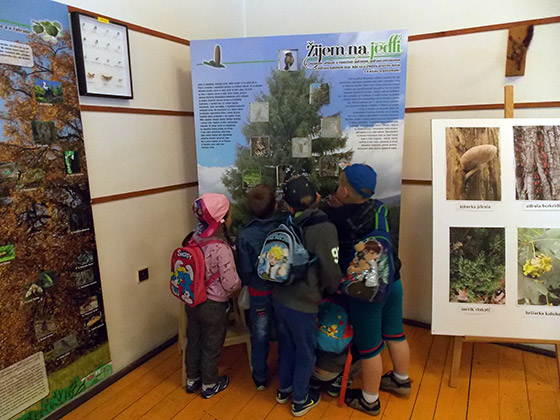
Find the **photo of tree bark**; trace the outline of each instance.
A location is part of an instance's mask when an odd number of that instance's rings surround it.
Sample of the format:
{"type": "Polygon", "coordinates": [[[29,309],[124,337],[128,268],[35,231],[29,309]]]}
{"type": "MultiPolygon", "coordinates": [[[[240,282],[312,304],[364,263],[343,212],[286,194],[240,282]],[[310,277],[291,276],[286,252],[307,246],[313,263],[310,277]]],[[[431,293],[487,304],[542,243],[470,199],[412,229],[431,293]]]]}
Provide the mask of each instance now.
{"type": "Polygon", "coordinates": [[[516,186],[516,200],[560,200],[560,126],[513,126],[516,186]]]}
{"type": "MultiPolygon", "coordinates": [[[[0,305],[2,316],[0,324],[0,370],[40,351],[44,352],[48,375],[61,370],[93,350],[107,345],[106,326],[93,328],[90,321],[97,312],[101,320],[103,307],[96,254],[87,171],[70,33],[62,30],[56,37],[31,32],[20,37],[33,51],[33,68],[0,63],[0,254],[5,254],[0,260],[0,305]],[[37,88],[42,85],[60,87],[59,101],[37,101],[37,88]],[[79,157],[80,172],[75,174],[67,171],[64,153],[70,150],[79,157]],[[94,297],[98,305],[86,314],[79,310],[94,297]],[[85,284],[75,280],[84,269],[93,279],[85,284]]],[[[62,382],[63,387],[75,376],[84,377],[98,367],[110,362],[108,347],[88,363],[89,372],[72,371],[62,382]]]]}
{"type": "Polygon", "coordinates": [[[446,127],[446,150],[447,162],[446,185],[446,200],[468,200],[501,201],[501,173],[499,145],[500,141],[500,135],[499,128],[485,127],[481,128],[473,127],[446,127]]]}

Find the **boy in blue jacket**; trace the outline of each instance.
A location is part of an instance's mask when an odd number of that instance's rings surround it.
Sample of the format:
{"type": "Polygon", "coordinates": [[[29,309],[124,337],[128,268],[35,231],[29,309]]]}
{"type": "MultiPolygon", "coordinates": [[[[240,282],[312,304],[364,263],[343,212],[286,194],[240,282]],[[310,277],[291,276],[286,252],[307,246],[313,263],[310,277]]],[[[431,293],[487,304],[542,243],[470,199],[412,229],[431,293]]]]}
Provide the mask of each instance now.
{"type": "Polygon", "coordinates": [[[251,324],[251,356],[252,376],[257,390],[262,390],[266,388],[269,371],[267,361],[269,350],[269,333],[272,321],[272,283],[262,280],[257,274],[256,265],[264,241],[269,232],[278,226],[280,221],[274,217],[277,206],[274,189],[268,185],[260,184],[250,190],[247,196],[247,206],[250,213],[254,218],[238,234],[236,240],[237,256],[236,260],[237,270],[243,285],[249,287],[250,303],[249,312],[251,324]]]}
{"type": "MultiPolygon", "coordinates": [[[[410,353],[408,343],[404,333],[402,321],[402,285],[399,277],[392,285],[389,294],[381,301],[371,303],[348,299],[348,305],[350,320],[354,330],[354,343],[360,356],[363,384],[363,389],[348,389],[345,398],[347,405],[371,415],[380,414],[379,389],[403,396],[408,395],[411,390],[411,381],[408,376],[410,353]],[[383,367],[381,355],[386,342],[393,365],[393,370],[382,376],[383,367]]],[[[364,164],[353,164],[346,167],[340,177],[338,187],[334,195],[330,196],[328,202],[331,208],[328,213],[338,232],[340,244],[340,266],[344,274],[354,254],[354,245],[375,228],[388,232],[387,209],[383,203],[371,198],[375,191],[377,175],[373,168],[364,164]]]]}

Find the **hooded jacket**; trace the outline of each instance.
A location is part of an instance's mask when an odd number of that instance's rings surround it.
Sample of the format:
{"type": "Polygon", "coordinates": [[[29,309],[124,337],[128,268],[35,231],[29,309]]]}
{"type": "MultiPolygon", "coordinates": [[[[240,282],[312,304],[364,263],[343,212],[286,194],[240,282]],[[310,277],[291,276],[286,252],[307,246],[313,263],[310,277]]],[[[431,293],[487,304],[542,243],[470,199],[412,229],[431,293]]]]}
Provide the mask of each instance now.
{"type": "Polygon", "coordinates": [[[219,273],[219,277],[207,287],[206,291],[208,299],[218,302],[226,302],[241,286],[241,282],[236,269],[232,248],[221,236],[213,235],[207,238],[202,238],[194,233],[193,239],[201,248],[204,254],[205,266],[205,280],[211,278],[214,274],[219,273]],[[219,240],[221,242],[215,243],[211,243],[205,244],[205,242],[219,240]]]}
{"type": "Polygon", "coordinates": [[[274,285],[273,299],[291,309],[306,313],[317,313],[319,304],[323,297],[323,291],[330,295],[336,291],[341,281],[341,273],[338,261],[338,239],[335,226],[327,220],[326,214],[318,209],[307,209],[295,217],[294,223],[301,227],[303,231],[304,244],[307,250],[317,256],[317,261],[308,269],[306,278],[288,286],[274,285]]]}

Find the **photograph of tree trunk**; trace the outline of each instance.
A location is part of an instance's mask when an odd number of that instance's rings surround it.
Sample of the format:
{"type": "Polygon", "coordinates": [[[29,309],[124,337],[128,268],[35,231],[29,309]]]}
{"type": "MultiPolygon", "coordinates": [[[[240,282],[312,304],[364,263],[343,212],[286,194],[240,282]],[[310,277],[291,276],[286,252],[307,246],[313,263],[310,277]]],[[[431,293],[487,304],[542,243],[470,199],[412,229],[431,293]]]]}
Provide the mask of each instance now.
{"type": "Polygon", "coordinates": [[[560,126],[513,126],[514,140],[515,170],[516,182],[516,200],[560,200],[560,126]]]}
{"type": "Polygon", "coordinates": [[[537,305],[560,306],[560,229],[542,228],[518,228],[518,304],[525,305],[537,305]]]}
{"type": "Polygon", "coordinates": [[[500,304],[505,304],[505,228],[469,227],[450,227],[449,233],[450,243],[449,301],[459,303],[500,304]]]}
{"type": "Polygon", "coordinates": [[[445,132],[446,140],[447,169],[446,176],[446,200],[468,200],[501,201],[501,172],[499,146],[500,140],[500,133],[499,128],[486,127],[482,128],[470,127],[459,128],[455,127],[447,127],[445,132]]]}

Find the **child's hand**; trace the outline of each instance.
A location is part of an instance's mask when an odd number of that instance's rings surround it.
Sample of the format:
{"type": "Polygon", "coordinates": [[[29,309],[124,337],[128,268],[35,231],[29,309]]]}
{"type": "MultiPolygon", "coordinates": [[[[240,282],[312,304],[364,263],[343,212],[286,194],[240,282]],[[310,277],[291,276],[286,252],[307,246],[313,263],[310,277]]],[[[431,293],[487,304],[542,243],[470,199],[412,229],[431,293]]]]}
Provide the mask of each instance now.
{"type": "Polygon", "coordinates": [[[337,208],[343,205],[343,203],[335,196],[337,195],[330,194],[326,199],[327,204],[331,207],[333,208],[337,208]]]}

